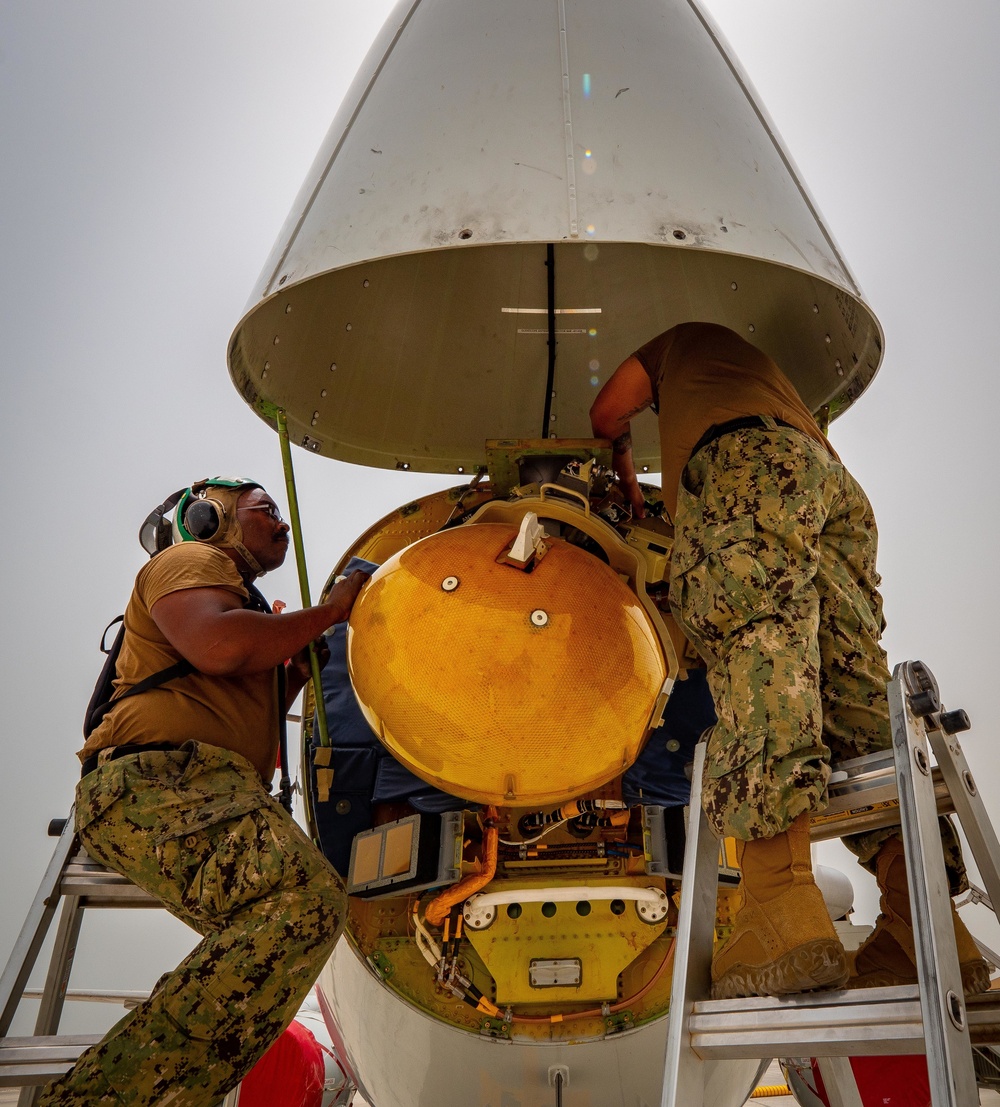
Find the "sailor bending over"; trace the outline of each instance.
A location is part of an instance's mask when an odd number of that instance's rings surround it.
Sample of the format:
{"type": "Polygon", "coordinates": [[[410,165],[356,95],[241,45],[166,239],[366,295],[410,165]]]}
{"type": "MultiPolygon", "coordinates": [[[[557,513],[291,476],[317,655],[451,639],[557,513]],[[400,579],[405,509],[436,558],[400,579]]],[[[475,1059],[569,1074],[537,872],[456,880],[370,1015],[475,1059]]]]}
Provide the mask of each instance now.
{"type": "MultiPolygon", "coordinates": [[[[659,414],[664,503],[676,526],[668,589],[671,610],[705,662],[718,720],[709,737],[702,805],[716,833],[736,838],[744,897],[730,938],[716,954],[712,968],[714,997],[785,994],[823,987],[892,985],[917,981],[904,858],[898,827],[844,839],[877,880],[883,897],[875,931],[849,962],[812,876],[809,840],[809,816],[826,808],[830,763],[890,748],[886,657],[878,642],[884,625],[876,562],[877,532],[868,498],[841,462],[789,380],[769,357],[724,326],[686,322],[653,339],[622,363],[601,391],[591,410],[594,434],[612,440],[615,471],[636,515],[645,511],[632,457],[629,420],[649,405],[659,414]]],[[[989,987],[988,965],[952,909],[965,991],[989,987]]],[[[940,820],[952,895],[968,887],[959,846],[950,822],[940,820]]]]}

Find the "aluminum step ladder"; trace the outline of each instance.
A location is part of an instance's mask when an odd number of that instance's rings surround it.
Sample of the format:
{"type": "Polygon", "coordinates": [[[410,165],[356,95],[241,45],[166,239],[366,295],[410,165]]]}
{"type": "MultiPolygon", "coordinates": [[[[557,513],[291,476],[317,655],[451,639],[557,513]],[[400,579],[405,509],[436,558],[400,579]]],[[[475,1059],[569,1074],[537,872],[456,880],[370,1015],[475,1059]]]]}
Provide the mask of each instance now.
{"type": "Polygon", "coordinates": [[[92,861],[80,848],[73,830],[72,811],[62,828],[56,847],[0,981],[0,1087],[23,1087],[17,1107],[33,1107],[40,1086],[69,1069],[82,1051],[100,1039],[100,1035],[58,1035],[58,1030],[84,912],[87,907],[160,907],[159,903],[126,880],[92,861]],[[11,1038],[7,1035],[61,900],[62,908],[32,1037],[11,1038]]]}
{"type": "MultiPolygon", "coordinates": [[[[956,813],[986,886],[978,901],[1000,906],[1000,846],[956,735],[970,725],[964,711],[944,712],[933,675],[920,661],[897,665],[888,689],[893,749],[836,765],[830,784],[830,807],[811,823],[813,841],[897,824],[902,827],[918,966],[918,985],[809,993],[779,998],[710,1000],[710,974],[716,914],[719,846],[698,803],[689,812],[661,1107],[713,1107],[704,1098],[704,1063],[711,1059],[815,1056],[833,1107],[862,1107],[849,1059],[853,1056],[926,1052],[933,1107],[970,1107],[979,1102],[971,1045],[1000,1042],[1000,992],[964,1000],[937,820],[938,813],[956,813]]],[[[706,746],[701,742],[696,751],[691,796],[700,796],[706,746]]]]}
{"type": "MultiPolygon", "coordinates": [[[[21,1087],[17,1107],[33,1107],[43,1085],[68,1071],[85,1049],[99,1041],[103,1035],[60,1035],[58,1031],[84,912],[87,908],[162,908],[162,904],[122,876],[98,864],[81,848],[73,829],[73,811],[59,830],[58,820],[50,825],[50,833],[58,833],[59,840],[0,980],[0,1087],[21,1087]],[[8,1033],[61,900],[62,908],[32,1037],[8,1037],[8,1033]]],[[[239,1092],[237,1087],[223,1102],[223,1107],[237,1107],[239,1092]]]]}

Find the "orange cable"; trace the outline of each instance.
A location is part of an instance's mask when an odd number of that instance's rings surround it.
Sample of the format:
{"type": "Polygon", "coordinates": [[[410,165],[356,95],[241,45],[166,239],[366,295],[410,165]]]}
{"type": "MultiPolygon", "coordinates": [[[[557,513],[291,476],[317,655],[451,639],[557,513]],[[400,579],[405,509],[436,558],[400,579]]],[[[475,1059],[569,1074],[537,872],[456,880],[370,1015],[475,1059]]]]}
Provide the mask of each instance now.
{"type": "Polygon", "coordinates": [[[491,805],[487,810],[487,827],[485,831],[484,842],[483,868],[481,872],[472,874],[441,892],[428,906],[425,913],[425,920],[431,925],[440,926],[447,917],[452,907],[464,901],[494,879],[498,856],[499,833],[496,823],[498,816],[496,808],[491,805]]]}

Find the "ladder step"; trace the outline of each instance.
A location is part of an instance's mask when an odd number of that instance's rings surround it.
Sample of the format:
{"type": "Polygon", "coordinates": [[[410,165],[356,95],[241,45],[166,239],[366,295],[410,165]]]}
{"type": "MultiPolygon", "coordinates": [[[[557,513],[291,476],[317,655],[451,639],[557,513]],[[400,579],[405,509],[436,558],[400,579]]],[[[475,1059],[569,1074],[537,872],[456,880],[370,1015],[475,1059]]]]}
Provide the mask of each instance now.
{"type": "Polygon", "coordinates": [[[0,1087],[17,1087],[42,1085],[68,1071],[83,1051],[101,1040],[101,1035],[62,1035],[43,1037],[11,1037],[0,1039],[0,1087]]]}
{"type": "MultiPolygon", "coordinates": [[[[791,997],[701,1001],[694,1003],[689,1023],[692,1047],[700,1058],[753,1058],[767,1056],[850,1056],[924,1053],[924,1035],[918,986],[906,986],[804,994],[791,997]]],[[[1000,994],[987,993],[966,1002],[971,1037],[978,1045],[1000,1041],[1000,994]]]]}
{"type": "Polygon", "coordinates": [[[159,901],[131,883],[127,878],[95,862],[85,852],[80,851],[67,862],[59,884],[59,894],[84,898],[86,907],[162,907],[159,901]]]}
{"type": "MultiPolygon", "coordinates": [[[[829,806],[811,819],[810,834],[812,841],[819,841],[901,824],[893,752],[889,749],[835,764],[828,792],[829,806]]],[[[938,814],[952,814],[955,809],[947,784],[939,767],[933,766],[932,773],[934,796],[938,814]]]]}
{"type": "Polygon", "coordinates": [[[976,1046],[993,1045],[1000,1045],[1000,992],[991,990],[985,993],[965,999],[971,1042],[976,1046]]]}

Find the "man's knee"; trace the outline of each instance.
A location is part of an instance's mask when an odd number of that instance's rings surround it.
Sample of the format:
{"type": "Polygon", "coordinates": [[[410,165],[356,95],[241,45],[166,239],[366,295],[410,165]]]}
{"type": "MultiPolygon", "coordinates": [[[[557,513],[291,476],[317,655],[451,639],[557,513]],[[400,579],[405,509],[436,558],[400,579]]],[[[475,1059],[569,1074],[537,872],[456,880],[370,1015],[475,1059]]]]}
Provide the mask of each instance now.
{"type": "Polygon", "coordinates": [[[311,853],[298,859],[296,878],[282,889],[278,902],[267,907],[275,921],[281,919],[298,938],[297,944],[307,945],[311,956],[317,952],[330,951],[343,929],[348,910],[348,897],[343,883],[337,874],[321,855],[311,853]]]}

